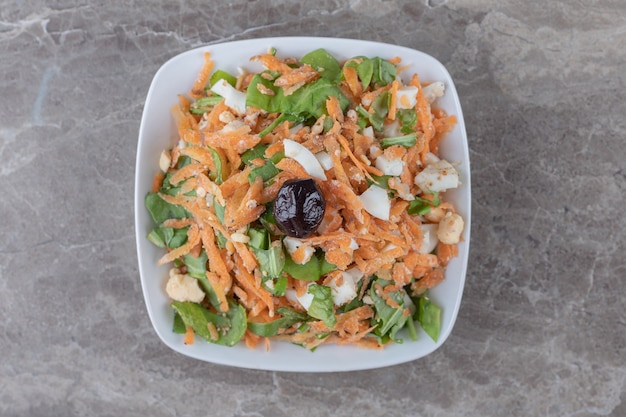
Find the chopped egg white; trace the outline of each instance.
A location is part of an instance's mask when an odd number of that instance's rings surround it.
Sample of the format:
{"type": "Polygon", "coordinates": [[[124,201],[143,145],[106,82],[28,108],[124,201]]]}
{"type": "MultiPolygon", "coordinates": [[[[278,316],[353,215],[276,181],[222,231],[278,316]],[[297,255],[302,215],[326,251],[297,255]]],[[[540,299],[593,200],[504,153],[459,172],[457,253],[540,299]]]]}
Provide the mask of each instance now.
{"type": "Polygon", "coordinates": [[[422,232],[422,240],[419,252],[423,254],[427,254],[432,252],[436,247],[439,241],[437,234],[438,224],[421,224],[420,228],[422,232]]]}
{"type": "MultiPolygon", "coordinates": [[[[288,236],[283,239],[283,243],[289,254],[292,255],[305,243],[299,239],[288,236]]],[[[311,258],[315,252],[315,250],[313,247],[306,245],[305,250],[304,258],[300,264],[304,264],[308,262],[311,258]]]]}
{"type": "Polygon", "coordinates": [[[400,159],[388,159],[383,155],[381,155],[376,158],[375,165],[378,169],[382,171],[384,175],[397,176],[401,175],[403,168],[403,161],[400,159]]]}
{"type": "Polygon", "coordinates": [[[303,167],[307,173],[316,178],[323,180],[327,179],[321,164],[312,152],[302,145],[290,139],[286,139],[283,141],[285,156],[293,159],[303,167]]]}
{"type": "Polygon", "coordinates": [[[373,216],[383,220],[389,220],[389,216],[391,204],[386,190],[372,183],[369,188],[358,197],[367,212],[373,216]]]}
{"type": "Polygon", "coordinates": [[[295,290],[291,289],[286,290],[285,295],[290,301],[299,303],[304,309],[308,311],[314,298],[314,296],[308,292],[308,288],[312,283],[307,284],[307,292],[301,296],[298,296],[295,290]]]}
{"type": "Polygon", "coordinates": [[[440,160],[426,166],[420,173],[415,176],[414,183],[424,192],[439,192],[458,187],[459,183],[459,177],[455,168],[446,160],[440,160]]]}
{"type": "Polygon", "coordinates": [[[414,108],[417,102],[418,88],[414,86],[405,86],[398,89],[396,96],[396,109],[407,109],[414,108]]]}
{"type": "Polygon", "coordinates": [[[351,274],[349,274],[346,272],[342,272],[341,277],[341,283],[337,285],[337,279],[332,279],[328,285],[331,289],[332,296],[333,302],[336,306],[340,306],[345,304],[349,302],[355,298],[357,294],[356,284],[351,274]]]}
{"type": "Polygon", "coordinates": [[[225,80],[221,79],[212,86],[211,87],[211,91],[220,96],[224,97],[224,102],[227,106],[235,111],[240,114],[246,114],[246,94],[243,92],[236,89],[225,80]]]}
{"type": "Polygon", "coordinates": [[[384,124],[383,127],[383,134],[382,132],[383,137],[395,137],[400,136],[402,135],[400,122],[396,119],[396,120],[384,124]]]}
{"type": "Polygon", "coordinates": [[[424,87],[423,88],[423,93],[427,101],[431,104],[438,98],[442,97],[445,92],[445,85],[442,81],[438,81],[430,84],[424,87]]]}
{"type": "Polygon", "coordinates": [[[329,154],[325,151],[321,151],[317,153],[316,152],[315,156],[322,167],[325,171],[332,169],[333,165],[332,160],[329,154]]]}

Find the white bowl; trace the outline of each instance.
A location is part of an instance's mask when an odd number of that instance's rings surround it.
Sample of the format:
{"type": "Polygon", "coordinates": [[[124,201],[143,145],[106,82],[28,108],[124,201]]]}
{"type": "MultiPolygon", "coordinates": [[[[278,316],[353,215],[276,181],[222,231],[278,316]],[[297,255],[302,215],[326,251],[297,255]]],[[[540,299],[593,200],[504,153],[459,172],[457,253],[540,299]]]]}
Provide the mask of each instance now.
{"type": "Polygon", "coordinates": [[[424,357],[438,348],[446,341],[453,327],[460,305],[465,280],[468,257],[470,229],[470,171],[467,139],[461,107],[453,81],[442,64],[428,54],[400,46],[359,40],[307,37],[280,37],[235,41],[197,48],[176,56],[165,63],[154,76],[146,100],[139,133],[136,166],[135,189],[135,223],[139,268],[145,301],[150,319],[158,335],[167,346],[184,355],[209,362],[237,367],[278,371],[319,372],[350,371],[377,368],[398,364],[424,357]],[[299,57],[317,48],[324,48],[340,60],[359,55],[385,58],[402,57],[402,64],[410,67],[401,74],[407,80],[416,71],[422,81],[444,81],[447,92],[438,104],[450,114],[456,115],[458,123],[439,147],[441,155],[448,160],[457,162],[462,184],[460,188],[446,192],[445,199],[452,202],[466,221],[458,256],[449,263],[444,281],[429,292],[431,299],[442,308],[442,326],[439,339],[436,343],[420,329],[417,342],[405,337],[404,343],[391,345],[382,350],[370,350],[348,346],[324,345],[312,352],[301,347],[284,342],[273,342],[268,352],[262,342],[256,350],[247,348],[243,343],[233,347],[224,347],[208,343],[198,338],[193,345],[183,345],[183,335],[172,333],[173,313],[164,289],[169,267],[157,267],[157,261],[164,253],[145,238],[154,225],[144,205],[144,197],[149,192],[162,150],[171,147],[176,139],[176,129],[169,108],[178,101],[177,95],[189,92],[204,61],[203,52],[210,51],[217,68],[236,73],[239,66],[255,70],[261,69],[250,63],[249,58],[267,51],[271,47],[276,48],[279,56],[299,57]]]}

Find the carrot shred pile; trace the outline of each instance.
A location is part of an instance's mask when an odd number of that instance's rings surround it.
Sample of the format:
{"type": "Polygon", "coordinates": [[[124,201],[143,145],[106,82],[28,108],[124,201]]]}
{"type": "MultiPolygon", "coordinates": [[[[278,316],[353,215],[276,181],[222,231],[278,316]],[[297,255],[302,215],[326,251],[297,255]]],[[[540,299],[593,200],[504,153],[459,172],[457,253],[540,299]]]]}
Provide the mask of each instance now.
{"type": "MultiPolygon", "coordinates": [[[[319,279],[318,284],[341,279],[341,272],[356,268],[361,274],[365,283],[357,297],[363,298],[366,285],[374,275],[390,282],[388,286],[374,289],[390,307],[398,307],[389,293],[408,286],[418,296],[444,280],[446,266],[458,253],[457,243],[449,244],[439,243],[436,253],[423,253],[423,223],[436,223],[419,214],[409,215],[407,211],[412,197],[421,193],[413,178],[422,170],[429,155],[438,155],[440,142],[456,125],[456,117],[430,106],[418,75],[414,74],[407,85],[417,87],[414,110],[416,114],[416,144],[408,148],[396,145],[381,149],[376,140],[361,131],[354,110],[359,104],[372,113],[367,104],[385,92],[391,96],[387,122],[396,120],[400,112],[396,100],[402,85],[397,79],[382,89],[364,85],[354,67],[344,66],[340,87],[351,101],[348,111],[344,111],[336,97],[331,96],[325,103],[326,113],[310,126],[280,123],[262,137],[258,134],[271,125],[277,116],[249,106],[244,114],[238,114],[221,101],[203,115],[190,112],[193,101],[211,95],[205,87],[215,66],[209,53],[187,98],[183,95],[171,110],[180,142],[166,153],[172,161],[167,171],[169,184],[182,186],[181,193],[174,195],[158,193],[165,202],[185,209],[190,217],[166,220],[162,226],[186,231],[186,243],[165,253],[158,261],[158,265],[165,265],[190,254],[197,256],[204,250],[208,258],[206,277],[214,291],[218,304],[216,310],[225,314],[229,309],[229,299],[234,299],[245,308],[248,322],[269,323],[276,319],[279,307],[287,307],[300,312],[306,311],[298,301],[286,296],[275,296],[263,285],[257,257],[245,242],[247,228],[258,220],[287,180],[313,178],[295,159],[285,157],[274,164],[278,172],[271,181],[249,180],[251,171],[282,152],[284,139],[294,140],[313,152],[326,152],[331,166],[325,170],[326,181],[315,179],[326,201],[326,211],[320,227],[311,237],[301,239],[302,245],[292,256],[295,261],[303,261],[307,248],[323,251],[326,261],[338,267],[319,279]],[[394,195],[390,200],[389,218],[385,221],[370,214],[359,197],[372,184],[382,185],[383,171],[374,164],[375,158],[380,155],[402,161],[402,173],[387,183],[394,195]],[[241,154],[259,144],[267,145],[264,154],[247,165],[242,163],[241,154]],[[178,169],[176,162],[182,156],[191,161],[178,169]],[[216,203],[224,207],[223,219],[219,218],[216,203]]],[[[368,336],[376,326],[371,324],[376,311],[367,304],[349,311],[336,313],[336,323],[330,328],[322,320],[309,322],[307,330],[283,329],[271,339],[300,344],[311,349],[323,343],[349,344],[374,349],[383,348],[381,342],[368,336]]],[[[292,61],[268,53],[251,58],[276,74],[275,85],[283,89],[285,95],[293,94],[299,88],[321,76],[311,65],[292,65],[292,61]]],[[[248,329],[241,340],[252,349],[262,342],[269,349],[269,339],[259,336],[248,329]]],[[[288,276],[287,289],[300,296],[306,293],[308,282],[288,276]]],[[[432,214],[439,213],[439,217],[456,211],[451,205],[443,203],[432,214]]],[[[152,192],[157,192],[164,179],[164,172],[155,175],[152,192]]],[[[237,86],[243,91],[251,79],[250,75],[238,79],[237,86]]],[[[193,330],[187,327],[184,342],[193,343],[193,330]]],[[[398,67],[400,59],[396,57],[389,61],[398,67]]],[[[209,329],[212,336],[219,337],[214,327],[209,329]]],[[[421,195],[426,201],[433,196],[421,195]]]]}

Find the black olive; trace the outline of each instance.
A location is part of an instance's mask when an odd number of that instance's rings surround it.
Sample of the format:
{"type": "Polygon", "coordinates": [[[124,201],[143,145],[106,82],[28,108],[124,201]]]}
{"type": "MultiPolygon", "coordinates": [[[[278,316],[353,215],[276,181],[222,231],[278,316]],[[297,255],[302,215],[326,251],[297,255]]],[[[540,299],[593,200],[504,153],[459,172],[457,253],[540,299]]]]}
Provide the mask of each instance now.
{"type": "Polygon", "coordinates": [[[285,182],[280,189],[274,202],[274,215],[278,228],[289,236],[299,238],[305,238],[311,235],[317,228],[323,219],[325,211],[325,200],[319,188],[313,179],[302,179],[300,180],[290,180],[285,182]]]}

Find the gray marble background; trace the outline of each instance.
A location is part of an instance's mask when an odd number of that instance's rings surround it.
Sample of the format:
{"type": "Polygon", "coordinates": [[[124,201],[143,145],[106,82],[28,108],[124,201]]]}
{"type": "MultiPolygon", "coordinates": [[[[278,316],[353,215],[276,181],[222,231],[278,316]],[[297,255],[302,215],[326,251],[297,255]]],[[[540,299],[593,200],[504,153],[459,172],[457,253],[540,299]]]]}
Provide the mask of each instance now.
{"type": "Polygon", "coordinates": [[[626,168],[626,3],[622,0],[558,0],[525,2],[510,0],[359,0],[190,2],[165,0],[151,2],[0,0],[0,416],[157,416],[188,415],[235,416],[626,416],[625,202],[626,168]],[[455,79],[465,115],[471,153],[473,188],[472,242],[466,288],[456,327],[444,346],[430,356],[407,364],[378,370],[336,374],[293,374],[235,369],[199,362],[174,353],[159,341],[149,322],[141,291],[136,258],[133,219],[134,166],[139,123],[146,94],[155,71],[167,59],[190,48],[220,41],[279,35],[321,35],[383,41],[419,49],[441,60],[455,79]]]}

